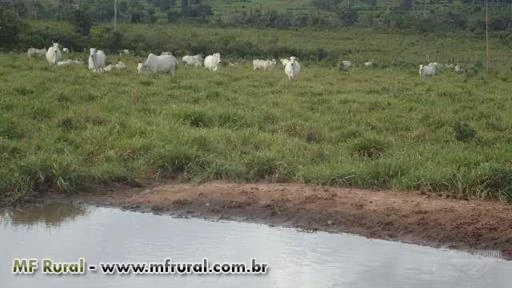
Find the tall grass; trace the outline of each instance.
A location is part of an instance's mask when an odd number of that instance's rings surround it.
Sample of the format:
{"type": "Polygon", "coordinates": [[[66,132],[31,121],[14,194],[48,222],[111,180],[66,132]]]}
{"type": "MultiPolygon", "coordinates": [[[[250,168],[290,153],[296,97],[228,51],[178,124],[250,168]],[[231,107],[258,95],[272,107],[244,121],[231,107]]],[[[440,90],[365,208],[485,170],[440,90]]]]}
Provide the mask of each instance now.
{"type": "MultiPolygon", "coordinates": [[[[0,54],[0,193],[5,200],[50,190],[73,192],[97,184],[120,182],[136,184],[140,181],[175,178],[185,181],[204,181],[208,180],[294,182],[382,189],[421,190],[449,192],[458,197],[489,198],[512,202],[512,132],[512,104],[509,81],[512,71],[501,70],[497,76],[483,77],[477,69],[476,75],[460,75],[447,71],[431,79],[419,78],[410,47],[403,63],[391,63],[392,59],[399,59],[403,51],[392,54],[372,54],[391,62],[371,69],[359,67],[344,72],[324,63],[304,62],[301,77],[289,82],[280,67],[270,71],[252,71],[249,61],[238,60],[238,65],[221,68],[218,73],[180,66],[175,77],[164,75],[139,76],[135,73],[136,57],[124,57],[130,68],[124,71],[106,74],[89,73],[85,66],[65,67],[50,67],[41,59],[32,59],[20,54],[0,54]],[[475,131],[473,137],[459,139],[457,127],[461,123],[475,131]]],[[[362,46],[391,51],[387,46],[377,46],[380,35],[376,35],[373,43],[368,33],[362,46]]],[[[460,56],[476,62],[476,52],[471,51],[460,56]]],[[[355,37],[341,43],[349,47],[360,41],[355,37]]],[[[421,48],[416,48],[417,63],[422,62],[421,48]]],[[[70,57],[85,59],[85,55],[75,54],[70,57]]],[[[109,61],[116,62],[120,57],[109,56],[109,61]]],[[[450,57],[458,52],[443,51],[450,57]]]]}

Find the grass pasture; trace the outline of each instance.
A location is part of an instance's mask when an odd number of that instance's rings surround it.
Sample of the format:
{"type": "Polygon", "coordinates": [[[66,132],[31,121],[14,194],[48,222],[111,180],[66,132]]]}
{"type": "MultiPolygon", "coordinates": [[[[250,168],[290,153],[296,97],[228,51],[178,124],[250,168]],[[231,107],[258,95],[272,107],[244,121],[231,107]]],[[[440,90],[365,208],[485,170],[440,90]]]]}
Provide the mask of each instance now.
{"type": "Polygon", "coordinates": [[[382,189],[423,190],[448,192],[459,197],[489,198],[512,201],[512,104],[507,70],[498,77],[466,76],[447,71],[431,79],[420,79],[416,68],[388,67],[369,68],[357,67],[347,72],[312,62],[303,63],[300,78],[288,82],[281,66],[271,71],[253,71],[249,61],[223,67],[216,74],[203,69],[179,66],[176,77],[165,75],[136,75],[136,57],[122,57],[130,69],[103,74],[90,73],[85,66],[49,67],[43,59],[30,59],[24,54],[6,53],[0,56],[0,198],[14,200],[24,196],[49,190],[72,192],[96,184],[123,183],[173,178],[189,181],[205,181],[209,180],[294,182],[382,189]]]}

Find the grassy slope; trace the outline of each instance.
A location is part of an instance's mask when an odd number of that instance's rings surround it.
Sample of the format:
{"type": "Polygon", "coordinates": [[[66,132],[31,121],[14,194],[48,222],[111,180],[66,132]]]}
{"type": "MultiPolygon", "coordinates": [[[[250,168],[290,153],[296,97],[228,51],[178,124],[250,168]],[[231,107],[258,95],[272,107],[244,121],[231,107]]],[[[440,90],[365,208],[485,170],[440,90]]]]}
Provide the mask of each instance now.
{"type": "MultiPolygon", "coordinates": [[[[194,180],[224,179],[238,181],[289,181],[376,188],[423,189],[452,192],[460,196],[497,197],[510,200],[512,183],[511,146],[512,101],[509,92],[510,62],[501,63],[500,74],[487,80],[478,75],[469,78],[449,71],[433,79],[419,79],[413,57],[419,64],[424,58],[418,44],[426,40],[413,36],[385,35],[366,32],[307,32],[308,41],[302,41],[305,31],[218,30],[217,36],[233,33],[266,45],[261,39],[275,38],[278,32],[283,45],[315,46],[335,49],[334,35],[341,39],[344,47],[356,47],[368,53],[355,60],[372,59],[390,64],[385,68],[356,68],[346,73],[325,65],[303,62],[303,73],[296,81],[287,81],[281,67],[272,71],[253,71],[246,61],[234,67],[224,67],[217,73],[181,66],[173,79],[166,75],[140,76],[135,74],[135,58],[123,58],[130,66],[129,70],[108,74],[89,73],[85,67],[49,67],[42,59],[29,59],[23,54],[0,54],[0,192],[15,198],[28,191],[42,191],[49,189],[72,191],[92,183],[178,176],[194,180]],[[465,121],[477,129],[477,137],[468,143],[456,141],[452,127],[456,121],[465,121]],[[382,153],[381,157],[360,156],[375,153],[382,153]]],[[[439,39],[432,45],[447,58],[462,57],[472,63],[479,61],[481,44],[469,41],[462,47],[458,39],[439,39]]],[[[198,33],[212,33],[207,28],[181,27],[185,36],[191,29],[198,33]]],[[[505,55],[506,51],[496,48],[495,55],[505,55]]],[[[180,27],[169,26],[169,32],[180,27]]]]}

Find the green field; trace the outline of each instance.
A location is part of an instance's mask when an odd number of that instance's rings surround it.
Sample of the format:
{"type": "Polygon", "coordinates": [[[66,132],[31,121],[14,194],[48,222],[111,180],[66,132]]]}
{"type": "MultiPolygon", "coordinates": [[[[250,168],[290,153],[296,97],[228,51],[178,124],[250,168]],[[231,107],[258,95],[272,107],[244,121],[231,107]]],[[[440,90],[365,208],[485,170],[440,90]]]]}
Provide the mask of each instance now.
{"type": "MultiPolygon", "coordinates": [[[[108,74],[90,73],[85,66],[51,67],[42,59],[29,58],[23,53],[0,53],[0,199],[14,200],[49,190],[72,192],[117,182],[134,184],[172,178],[188,181],[224,180],[246,182],[262,181],[312,183],[381,189],[418,190],[448,192],[459,197],[489,198],[512,201],[512,102],[510,95],[511,61],[508,49],[493,42],[493,68],[490,77],[483,74],[483,42],[465,38],[384,34],[361,30],[347,31],[304,31],[204,28],[193,26],[156,26],[144,34],[149,40],[160,29],[175,37],[161,45],[164,50],[192,33],[206,37],[213,43],[221,39],[252,42],[262,52],[276,45],[306,51],[321,48],[358,63],[372,59],[378,66],[374,68],[356,67],[348,71],[340,71],[334,62],[302,61],[302,73],[298,79],[288,82],[281,66],[271,71],[252,71],[249,53],[245,58],[224,56],[224,63],[236,63],[221,68],[217,73],[180,66],[175,77],[164,75],[139,76],[135,71],[137,57],[108,56],[111,63],[121,59],[129,65],[129,69],[108,74]],[[455,60],[467,66],[467,74],[445,71],[433,78],[422,79],[418,76],[417,65],[424,62],[427,52],[432,61],[445,62],[455,60]],[[473,128],[456,128],[458,123],[465,123],[473,128]]],[[[151,26],[133,25],[124,28],[135,36],[151,26]]],[[[74,54],[69,57],[86,59],[86,54],[74,54]]]]}

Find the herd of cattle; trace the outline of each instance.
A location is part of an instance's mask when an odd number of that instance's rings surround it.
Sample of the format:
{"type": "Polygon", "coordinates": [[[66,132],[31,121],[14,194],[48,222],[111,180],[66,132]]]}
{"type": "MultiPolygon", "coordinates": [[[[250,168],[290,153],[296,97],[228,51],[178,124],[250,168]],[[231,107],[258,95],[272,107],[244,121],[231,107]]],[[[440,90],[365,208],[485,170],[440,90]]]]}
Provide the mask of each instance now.
{"type": "MultiPolygon", "coordinates": [[[[178,61],[170,52],[163,52],[160,56],[150,53],[144,62],[138,63],[137,70],[139,74],[158,73],[168,73],[174,76],[176,72],[178,61]]],[[[63,53],[69,53],[69,48],[60,49],[59,43],[54,43],[49,49],[43,49],[29,48],[27,52],[28,56],[45,56],[49,64],[60,66],[74,64],[82,64],[82,61],[76,60],[63,60],[63,53]]],[[[88,65],[89,70],[95,72],[108,72],[127,68],[126,64],[120,61],[116,64],[110,64],[106,66],[106,56],[104,52],[95,48],[90,48],[89,54],[88,65]]],[[[220,53],[215,53],[203,59],[201,55],[187,55],[182,57],[182,62],[188,65],[199,67],[203,66],[207,69],[213,72],[217,71],[221,63],[221,58],[220,53]]],[[[419,65],[419,75],[423,77],[426,76],[433,76],[442,68],[448,68],[453,69],[458,73],[462,73],[462,67],[458,64],[441,64],[435,62],[425,65],[419,65]]],[[[284,71],[289,80],[297,77],[300,73],[301,67],[298,61],[294,56],[284,59],[280,59],[281,63],[284,67],[284,71]]],[[[275,59],[268,60],[255,59],[253,62],[253,70],[263,69],[262,70],[272,69],[277,63],[275,59]]],[[[352,62],[345,60],[340,63],[340,69],[346,70],[352,67],[352,62]]],[[[369,61],[362,64],[366,67],[372,67],[374,63],[369,61]]],[[[129,54],[129,50],[125,49],[120,51],[120,55],[129,54]]]]}

